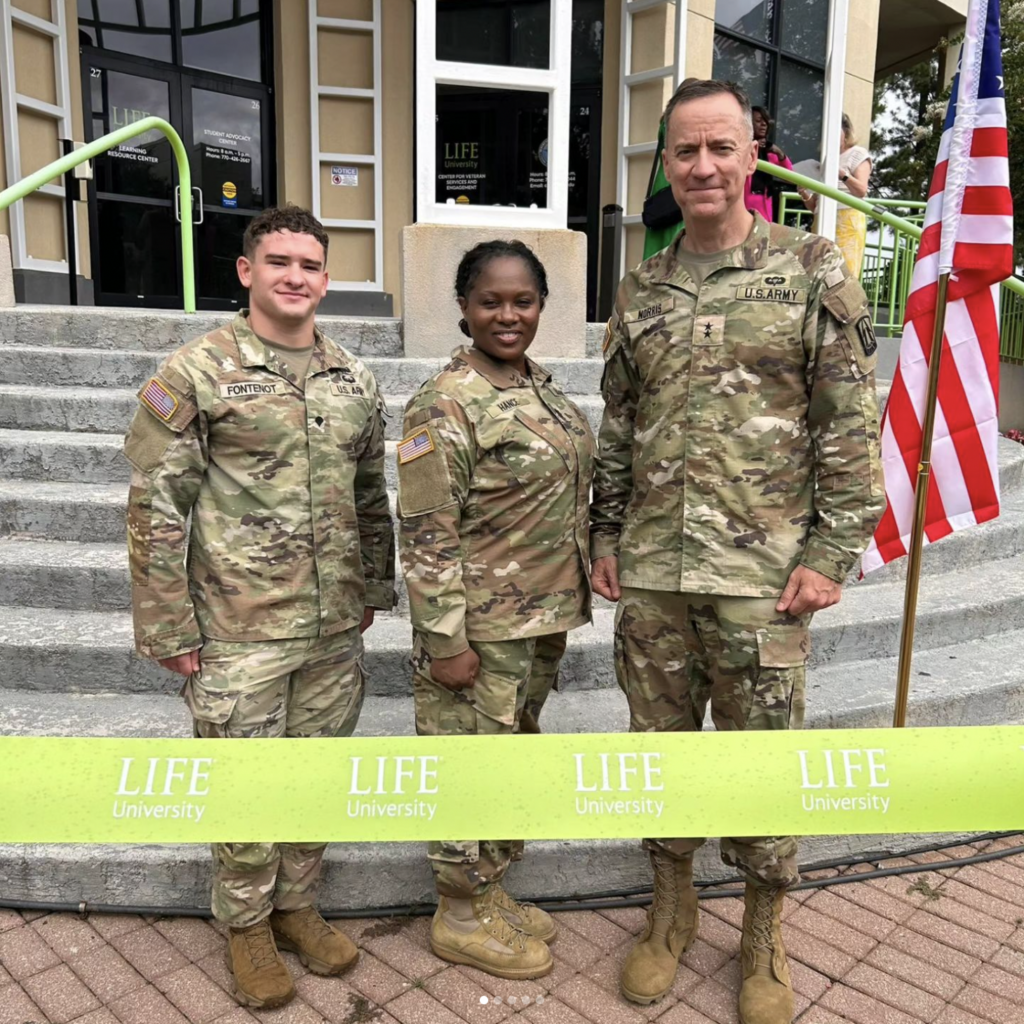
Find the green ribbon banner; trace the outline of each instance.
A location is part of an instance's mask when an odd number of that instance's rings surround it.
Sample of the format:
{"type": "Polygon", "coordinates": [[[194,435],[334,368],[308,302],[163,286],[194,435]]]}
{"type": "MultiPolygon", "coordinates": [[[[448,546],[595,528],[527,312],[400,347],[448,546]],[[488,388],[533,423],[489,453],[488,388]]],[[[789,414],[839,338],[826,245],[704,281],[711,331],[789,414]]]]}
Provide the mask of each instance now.
{"type": "Polygon", "coordinates": [[[530,839],[588,839],[675,836],[785,835],[1024,830],[1024,726],[895,730],[810,730],[806,732],[577,734],[530,736],[409,737],[236,741],[232,740],[0,737],[0,843],[169,843],[225,841],[411,841],[496,835],[530,839]]]}

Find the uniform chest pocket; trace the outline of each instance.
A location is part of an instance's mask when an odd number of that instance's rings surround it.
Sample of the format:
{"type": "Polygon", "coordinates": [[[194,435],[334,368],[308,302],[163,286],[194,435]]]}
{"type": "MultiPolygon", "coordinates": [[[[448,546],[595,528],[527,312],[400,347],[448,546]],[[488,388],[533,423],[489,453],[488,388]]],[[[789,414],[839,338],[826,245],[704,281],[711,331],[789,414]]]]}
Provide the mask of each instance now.
{"type": "Polygon", "coordinates": [[[500,452],[502,460],[523,488],[529,488],[538,484],[565,477],[569,471],[569,458],[563,448],[570,443],[559,426],[548,427],[524,412],[517,411],[512,422],[504,433],[500,452]]]}

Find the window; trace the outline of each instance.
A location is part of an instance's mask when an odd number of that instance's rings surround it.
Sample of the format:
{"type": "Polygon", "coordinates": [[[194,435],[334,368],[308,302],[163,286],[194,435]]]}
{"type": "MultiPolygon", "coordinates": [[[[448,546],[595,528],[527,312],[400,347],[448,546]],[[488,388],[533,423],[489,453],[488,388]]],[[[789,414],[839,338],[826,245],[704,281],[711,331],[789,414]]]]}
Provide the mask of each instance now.
{"type": "Polygon", "coordinates": [[[820,158],[827,31],[830,0],[716,0],[716,21],[713,71],[714,77],[734,81],[746,91],[752,104],[766,107],[776,120],[775,141],[794,162],[820,158]]]}
{"type": "Polygon", "coordinates": [[[269,0],[78,0],[79,36],[81,44],[124,54],[261,82],[264,78],[264,21],[269,12],[269,0]]]}

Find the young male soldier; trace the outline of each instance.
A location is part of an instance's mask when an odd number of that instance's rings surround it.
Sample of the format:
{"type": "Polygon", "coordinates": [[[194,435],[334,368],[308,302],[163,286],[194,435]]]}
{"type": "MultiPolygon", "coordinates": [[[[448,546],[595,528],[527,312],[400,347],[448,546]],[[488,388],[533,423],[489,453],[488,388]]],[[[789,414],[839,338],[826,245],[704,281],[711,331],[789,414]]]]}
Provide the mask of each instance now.
{"type": "MultiPolygon", "coordinates": [[[[187,677],[182,691],[201,738],[348,736],[353,732],[363,700],[362,632],[372,624],[374,609],[394,606],[394,544],[384,473],[383,405],[372,374],[361,362],[315,328],[314,314],[327,289],[327,233],[309,212],[292,206],[265,211],[248,226],[236,270],[251,302],[231,323],[174,351],[139,393],[140,404],[127,435],[125,452],[133,468],[127,517],[136,647],[140,653],[187,677]]],[[[325,843],[225,843],[214,845],[213,913],[230,931],[228,956],[241,1004],[264,1009],[288,1003],[296,991],[277,947],[295,951],[311,971],[337,975],[354,963],[358,952],[348,938],[325,922],[313,907],[325,843]]]]}
{"type": "MultiPolygon", "coordinates": [[[[747,98],[731,83],[689,80],[678,89],[666,108],[665,174],[686,222],[684,235],[624,277],[605,340],[604,413],[592,511],[593,586],[598,593],[618,602],[615,647],[617,677],[629,700],[632,731],[700,730],[708,701],[717,729],[797,729],[802,723],[810,615],[839,601],[842,583],[883,509],[874,376],[876,344],[863,290],[850,278],[840,251],[828,240],[764,221],[743,208],[743,183],[755,166],[757,152],[747,98]]],[[[783,894],[799,879],[793,837],[735,837],[722,840],[722,856],[746,877],[739,1015],[743,1024],[790,1024],[793,994],[779,926],[783,894]]],[[[646,930],[623,966],[623,995],[643,1005],[661,998],[671,987],[679,958],[697,935],[697,903],[691,859],[702,838],[646,840],[654,869],[655,895],[646,930]]]]}

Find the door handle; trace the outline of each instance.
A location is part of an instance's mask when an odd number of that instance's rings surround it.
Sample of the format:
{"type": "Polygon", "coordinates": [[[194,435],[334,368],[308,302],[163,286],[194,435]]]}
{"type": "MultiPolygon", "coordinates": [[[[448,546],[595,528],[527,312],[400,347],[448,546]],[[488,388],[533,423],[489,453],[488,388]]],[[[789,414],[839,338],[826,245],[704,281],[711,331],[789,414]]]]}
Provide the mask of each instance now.
{"type": "MultiPolygon", "coordinates": [[[[193,185],[192,190],[193,194],[198,193],[198,203],[194,194],[193,196],[193,225],[200,225],[204,223],[205,216],[205,212],[203,208],[203,197],[202,188],[193,185]],[[198,208],[199,214],[199,220],[194,219],[194,211],[198,208]]],[[[174,210],[176,222],[181,224],[180,201],[180,185],[176,185],[174,191],[174,210]]]]}

